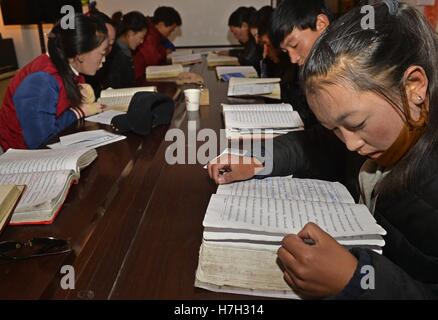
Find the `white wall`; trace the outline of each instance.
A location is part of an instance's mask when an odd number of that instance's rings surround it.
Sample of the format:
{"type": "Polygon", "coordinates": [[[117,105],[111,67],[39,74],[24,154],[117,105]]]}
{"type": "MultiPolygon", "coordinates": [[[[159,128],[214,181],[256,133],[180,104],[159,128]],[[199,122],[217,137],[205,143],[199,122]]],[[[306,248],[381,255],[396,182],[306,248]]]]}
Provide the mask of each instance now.
{"type": "MultiPolygon", "coordinates": [[[[228,17],[234,9],[241,5],[251,5],[259,8],[264,5],[270,4],[270,0],[162,0],[97,0],[99,8],[109,14],[121,9],[126,13],[130,10],[141,10],[146,14],[151,15],[156,7],[160,5],[167,5],[175,7],[181,14],[183,22],[181,33],[175,40],[176,46],[195,45],[223,45],[233,43],[229,37],[227,25],[228,17]]],[[[17,54],[18,61],[20,68],[26,64],[41,53],[40,49],[37,26],[4,26],[1,14],[0,15],[0,32],[4,38],[13,38],[17,54]]],[[[415,4],[429,0],[406,0],[407,2],[415,4]]],[[[50,25],[44,25],[44,32],[48,33],[51,27],[50,25]]],[[[335,0],[326,0],[334,5],[335,0]]]]}
{"type": "Polygon", "coordinates": [[[143,14],[151,16],[158,6],[169,6],[173,7],[180,13],[182,20],[182,25],[180,29],[176,31],[173,40],[176,46],[224,45],[235,44],[235,40],[230,37],[228,30],[228,19],[231,13],[239,6],[253,6],[258,9],[263,6],[272,4],[270,0],[165,0],[127,0],[123,1],[117,0],[97,0],[98,8],[110,16],[115,12],[120,10],[124,13],[135,10],[141,11],[143,14]]]}

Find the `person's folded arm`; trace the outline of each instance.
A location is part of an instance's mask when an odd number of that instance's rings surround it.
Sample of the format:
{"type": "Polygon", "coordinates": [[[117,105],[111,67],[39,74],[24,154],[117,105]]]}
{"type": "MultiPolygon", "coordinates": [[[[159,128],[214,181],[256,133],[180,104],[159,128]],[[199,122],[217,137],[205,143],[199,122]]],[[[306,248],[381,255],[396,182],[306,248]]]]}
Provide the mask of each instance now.
{"type": "Polygon", "coordinates": [[[70,108],[57,117],[57,108],[59,97],[59,86],[57,80],[52,76],[43,72],[37,72],[26,77],[19,86],[16,91],[13,98],[16,112],[23,134],[25,143],[29,149],[34,149],[39,147],[63,130],[78,120],[76,114],[70,108]]]}

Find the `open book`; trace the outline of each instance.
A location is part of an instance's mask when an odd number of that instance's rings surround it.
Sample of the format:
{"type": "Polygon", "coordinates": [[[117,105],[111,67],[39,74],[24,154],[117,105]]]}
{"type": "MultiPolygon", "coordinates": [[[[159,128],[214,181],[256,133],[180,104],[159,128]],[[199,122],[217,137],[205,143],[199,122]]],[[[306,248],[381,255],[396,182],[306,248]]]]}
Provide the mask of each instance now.
{"type": "Polygon", "coordinates": [[[255,68],[251,66],[218,66],[217,68],[216,66],[216,71],[218,79],[225,81],[228,81],[233,78],[258,78],[258,74],[255,68]]]}
{"type": "Polygon", "coordinates": [[[194,64],[202,62],[202,58],[201,54],[194,53],[196,54],[185,54],[187,55],[179,54],[175,55],[171,57],[172,63],[173,64],[178,64],[187,65],[194,64]]]}
{"type": "Polygon", "coordinates": [[[0,185],[0,235],[6,226],[9,221],[10,217],[20,198],[26,186],[18,185],[0,185]]]}
{"type": "Polygon", "coordinates": [[[284,281],[282,271],[276,262],[276,253],[284,236],[291,233],[296,234],[309,222],[314,222],[333,237],[341,244],[348,248],[357,246],[371,249],[381,253],[385,243],[382,237],[387,232],[378,225],[366,206],[354,203],[353,199],[345,187],[339,183],[308,179],[297,179],[290,177],[275,177],[262,180],[251,180],[218,187],[217,194],[212,195],[203,223],[204,227],[203,243],[201,247],[195,285],[210,290],[255,295],[290,298],[297,297],[284,281]]]}
{"type": "Polygon", "coordinates": [[[193,54],[193,49],[176,49],[176,50],[167,55],[167,59],[170,60],[175,57],[178,56],[188,55],[193,54]]]}
{"type": "Polygon", "coordinates": [[[281,95],[280,78],[262,78],[258,79],[246,78],[237,78],[233,77],[229,80],[228,95],[229,97],[238,96],[261,96],[272,99],[281,100],[281,95]]]}
{"type": "Polygon", "coordinates": [[[9,184],[26,185],[26,188],[20,201],[13,213],[11,220],[11,225],[28,224],[49,224],[53,222],[57,214],[60,210],[67,196],[69,190],[72,184],[78,181],[80,174],[80,170],[93,162],[96,158],[97,154],[95,149],[83,149],[69,148],[71,149],[53,150],[18,150],[10,149],[0,157],[0,184],[9,184]]]}
{"type": "Polygon", "coordinates": [[[225,66],[238,66],[239,62],[237,57],[228,56],[224,56],[220,55],[210,52],[207,56],[207,63],[208,67],[225,66]]]}
{"type": "Polygon", "coordinates": [[[153,66],[148,66],[146,69],[146,76],[147,80],[169,79],[176,78],[183,72],[184,72],[184,67],[180,64],[171,64],[173,65],[153,66]]]}
{"type": "Polygon", "coordinates": [[[114,89],[110,88],[105,90],[101,92],[101,96],[98,100],[98,102],[108,107],[108,109],[126,112],[132,98],[136,93],[141,92],[156,92],[157,88],[154,86],[149,86],[147,87],[141,87],[118,89],[114,89]]]}
{"type": "Polygon", "coordinates": [[[239,137],[269,134],[271,136],[283,134],[293,131],[303,130],[304,126],[301,118],[297,112],[295,112],[290,104],[260,104],[234,105],[222,104],[226,133],[228,139],[239,137]]]}

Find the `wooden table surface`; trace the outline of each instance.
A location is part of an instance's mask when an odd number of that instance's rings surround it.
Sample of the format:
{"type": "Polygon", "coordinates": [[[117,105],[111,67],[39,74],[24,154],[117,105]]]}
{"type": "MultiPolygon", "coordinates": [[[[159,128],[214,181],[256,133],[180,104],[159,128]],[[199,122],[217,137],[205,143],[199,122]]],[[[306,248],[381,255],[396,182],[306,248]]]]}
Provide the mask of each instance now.
{"type": "MultiPolygon", "coordinates": [[[[195,274],[203,232],[202,221],[211,195],[216,191],[216,187],[201,164],[168,165],[165,159],[166,148],[173,142],[164,139],[169,126],[155,128],[147,138],[129,134],[127,139],[98,149],[98,159],[82,172],[79,184],[73,187],[62,210],[52,225],[7,227],[0,240],[24,240],[39,236],[51,236],[70,240],[74,249],[72,253],[55,256],[35,258],[23,261],[0,265],[0,299],[240,299],[249,297],[227,294],[218,294],[194,287],[195,274]],[[63,276],[60,272],[63,265],[72,265],[75,271],[75,290],[62,290],[60,283],[63,276]]],[[[210,128],[217,132],[223,127],[219,103],[227,102],[227,84],[219,82],[213,70],[207,69],[205,62],[195,65],[191,70],[202,75],[210,92],[210,106],[201,107],[200,112],[188,115],[181,95],[176,102],[176,110],[170,128],[180,128],[186,135],[188,131],[188,118],[195,121],[199,129],[210,128]]],[[[176,84],[160,83],[158,90],[173,97],[177,89],[176,84]]],[[[88,130],[107,127],[85,121],[69,131],[88,130]]],[[[186,150],[194,145],[186,142],[186,150]]]]}

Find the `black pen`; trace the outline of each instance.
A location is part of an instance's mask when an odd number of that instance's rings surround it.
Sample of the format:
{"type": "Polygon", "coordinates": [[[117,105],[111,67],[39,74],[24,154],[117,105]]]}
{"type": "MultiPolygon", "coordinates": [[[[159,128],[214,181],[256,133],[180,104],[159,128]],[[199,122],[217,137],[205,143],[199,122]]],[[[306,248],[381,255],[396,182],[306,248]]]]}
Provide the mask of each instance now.
{"type": "Polygon", "coordinates": [[[315,240],[314,240],[310,238],[306,238],[302,240],[304,241],[303,242],[308,245],[312,246],[316,244],[315,240]]]}

